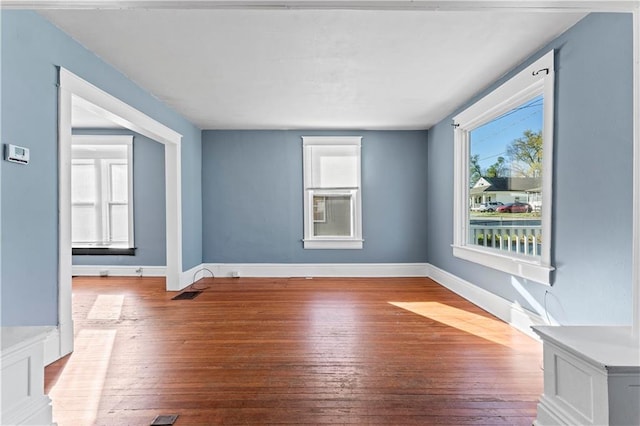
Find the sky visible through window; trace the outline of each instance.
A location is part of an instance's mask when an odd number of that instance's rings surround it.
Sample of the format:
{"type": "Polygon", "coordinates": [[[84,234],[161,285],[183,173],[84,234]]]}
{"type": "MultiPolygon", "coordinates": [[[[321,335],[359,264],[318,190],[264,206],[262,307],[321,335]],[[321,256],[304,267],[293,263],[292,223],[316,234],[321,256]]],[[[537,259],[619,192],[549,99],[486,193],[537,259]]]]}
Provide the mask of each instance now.
{"type": "Polygon", "coordinates": [[[504,157],[506,164],[510,163],[506,150],[511,142],[522,137],[525,130],[530,130],[536,133],[541,131],[543,123],[542,117],[543,109],[543,96],[538,96],[482,126],[475,129],[471,132],[471,156],[478,155],[478,163],[484,172],[495,163],[499,157],[504,157]]]}

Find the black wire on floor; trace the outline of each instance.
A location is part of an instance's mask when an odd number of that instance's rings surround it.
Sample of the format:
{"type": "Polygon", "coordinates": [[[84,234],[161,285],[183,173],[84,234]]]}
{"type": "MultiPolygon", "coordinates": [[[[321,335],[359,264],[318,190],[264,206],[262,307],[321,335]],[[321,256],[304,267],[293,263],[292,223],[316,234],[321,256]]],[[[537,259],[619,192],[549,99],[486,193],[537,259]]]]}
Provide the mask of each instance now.
{"type": "Polygon", "coordinates": [[[196,284],[196,278],[198,274],[198,273],[202,273],[202,278],[205,278],[204,273],[206,271],[210,274],[210,278],[215,278],[214,274],[213,273],[210,269],[204,267],[194,272],[192,282],[193,283],[188,286],[189,289],[197,291],[202,291],[207,289],[211,287],[211,286],[198,287],[196,284]]]}

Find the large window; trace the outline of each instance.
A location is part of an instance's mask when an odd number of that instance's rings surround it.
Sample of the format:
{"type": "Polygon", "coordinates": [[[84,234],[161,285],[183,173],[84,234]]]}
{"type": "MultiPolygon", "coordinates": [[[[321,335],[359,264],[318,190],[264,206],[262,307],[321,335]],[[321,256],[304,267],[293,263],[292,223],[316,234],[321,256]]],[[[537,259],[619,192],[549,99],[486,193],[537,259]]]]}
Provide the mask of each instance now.
{"type": "Polygon", "coordinates": [[[535,281],[549,284],[552,268],[550,258],[553,132],[554,60],[553,51],[544,56],[465,110],[454,118],[455,152],[455,176],[454,237],[453,252],[455,256],[535,281]]]}
{"type": "Polygon", "coordinates": [[[132,136],[73,136],[72,148],[71,198],[72,202],[72,245],[74,249],[130,249],[134,248],[133,229],[132,175],[132,136]]]}
{"type": "Polygon", "coordinates": [[[361,199],[360,180],[360,159],[361,137],[303,137],[304,175],[304,249],[362,249],[361,199]]]}

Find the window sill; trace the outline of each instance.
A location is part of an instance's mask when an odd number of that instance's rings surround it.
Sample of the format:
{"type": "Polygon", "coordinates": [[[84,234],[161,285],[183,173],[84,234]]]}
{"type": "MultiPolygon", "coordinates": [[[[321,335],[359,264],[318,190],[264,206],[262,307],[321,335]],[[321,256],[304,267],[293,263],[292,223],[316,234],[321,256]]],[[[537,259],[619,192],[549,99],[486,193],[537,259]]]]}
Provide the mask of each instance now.
{"type": "Polygon", "coordinates": [[[131,256],[135,256],[136,248],[122,248],[100,247],[77,247],[72,249],[72,255],[112,255],[131,256]]]}
{"type": "Polygon", "coordinates": [[[346,240],[333,239],[329,240],[303,240],[304,249],[363,249],[363,240],[356,240],[352,239],[346,240]]]}
{"type": "Polygon", "coordinates": [[[547,285],[551,285],[551,273],[555,268],[551,266],[543,265],[539,261],[525,259],[513,256],[502,255],[489,250],[473,248],[466,246],[462,246],[452,245],[454,256],[469,261],[513,275],[547,285]]]}

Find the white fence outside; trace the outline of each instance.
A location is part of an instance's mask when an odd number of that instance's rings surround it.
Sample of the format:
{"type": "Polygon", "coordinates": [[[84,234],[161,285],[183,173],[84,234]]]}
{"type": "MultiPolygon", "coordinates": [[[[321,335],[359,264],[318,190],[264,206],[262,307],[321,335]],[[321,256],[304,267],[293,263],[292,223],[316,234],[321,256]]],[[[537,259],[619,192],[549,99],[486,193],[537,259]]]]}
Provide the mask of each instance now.
{"type": "Polygon", "coordinates": [[[536,225],[519,224],[515,225],[503,225],[498,222],[495,224],[470,224],[469,227],[470,234],[469,243],[485,247],[490,247],[510,252],[533,256],[539,256],[542,242],[542,225],[536,225]]]}

